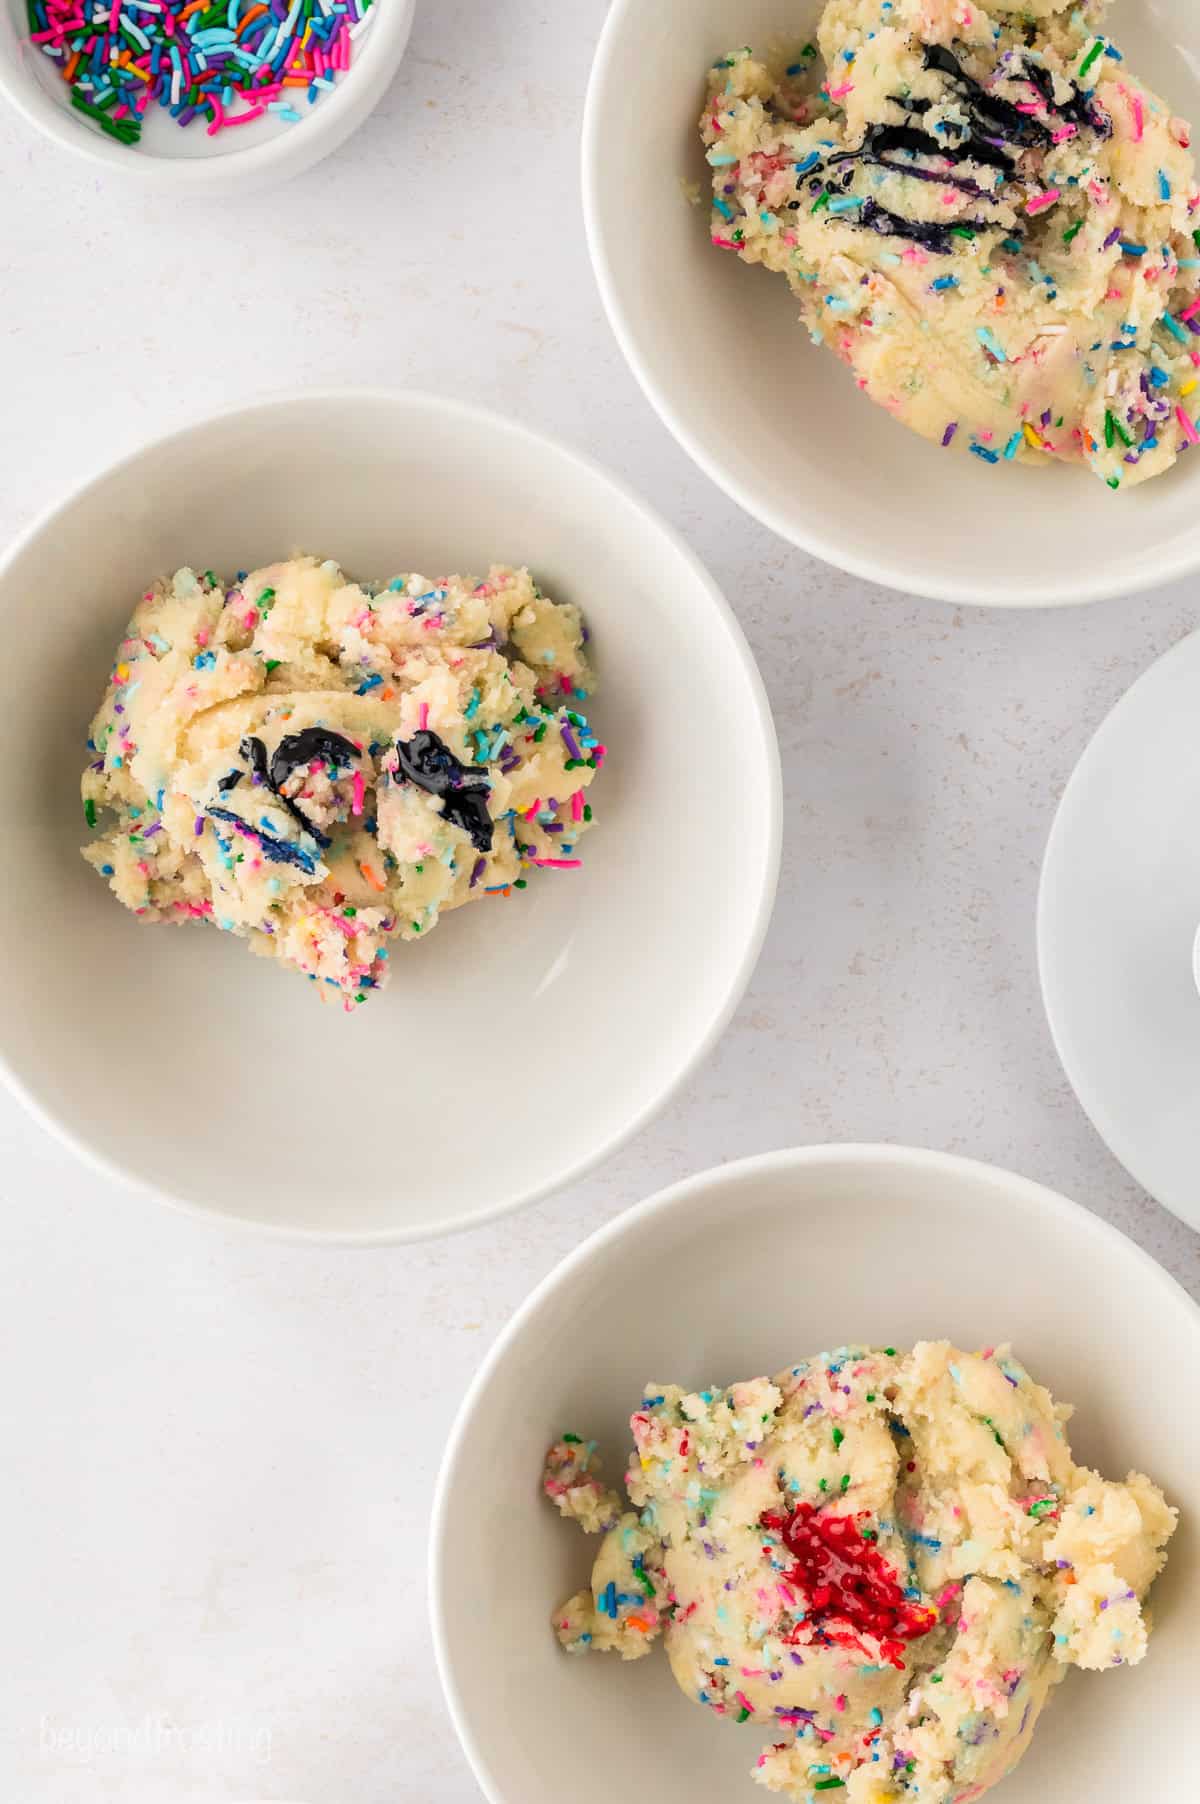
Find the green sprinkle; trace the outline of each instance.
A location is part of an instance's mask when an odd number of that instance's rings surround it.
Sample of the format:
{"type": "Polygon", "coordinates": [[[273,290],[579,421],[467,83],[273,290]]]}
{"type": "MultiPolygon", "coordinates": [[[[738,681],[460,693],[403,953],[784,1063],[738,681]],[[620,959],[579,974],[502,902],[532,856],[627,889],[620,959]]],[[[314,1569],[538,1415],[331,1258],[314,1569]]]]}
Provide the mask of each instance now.
{"type": "Polygon", "coordinates": [[[827,1481],[825,1478],[821,1478],[818,1485],[818,1489],[823,1492],[827,1490],[827,1481]]]}
{"type": "Polygon", "coordinates": [[[343,909],[343,916],[346,918],[355,918],[357,914],[357,910],[355,906],[346,905],[343,909]]]}
{"type": "Polygon", "coordinates": [[[749,1709],[743,1707],[740,1711],[736,1720],[739,1724],[745,1722],[750,1717],[751,1713],[749,1709]]]}
{"type": "Polygon", "coordinates": [[[865,1399],[869,1403],[876,1401],[876,1394],[872,1392],[873,1393],[867,1393],[865,1399]]]}
{"type": "Polygon", "coordinates": [[[96,823],[96,807],[93,799],[89,798],[84,801],[84,811],[86,823],[89,828],[94,828],[96,823]]]}
{"type": "Polygon", "coordinates": [[[833,1445],[835,1449],[840,1447],[845,1438],[844,1433],[840,1428],[835,1427],[832,1432],[833,1445]]]}
{"type": "Polygon", "coordinates": [[[1120,485],[1120,476],[1115,476],[1107,479],[1107,485],[1113,490],[1117,490],[1120,485]]]}
{"type": "Polygon", "coordinates": [[[583,817],[586,822],[590,822],[592,819],[592,810],[590,804],[584,804],[583,817]]]}
{"type": "Polygon", "coordinates": [[[265,668],[268,674],[272,673],[275,669],[279,667],[281,660],[277,659],[269,659],[265,661],[265,668]]]}
{"type": "Polygon", "coordinates": [[[848,1489],[851,1483],[851,1475],[847,1473],[842,1476],[840,1483],[840,1488],[843,1493],[848,1489]]]}
{"type": "Polygon", "coordinates": [[[939,1684],[943,1682],[944,1675],[940,1673],[932,1674],[930,1681],[933,1684],[939,1684]]]}
{"type": "Polygon", "coordinates": [[[895,1357],[896,1353],[896,1349],[893,1347],[886,1347],[884,1350],[886,1357],[895,1357]]]}
{"type": "Polygon", "coordinates": [[[957,236],[965,240],[973,242],[976,235],[974,231],[968,228],[961,226],[956,226],[951,229],[951,235],[957,236]]]}
{"type": "Polygon", "coordinates": [[[1063,242],[1067,245],[1071,244],[1074,239],[1082,229],[1084,223],[1081,219],[1068,229],[1063,235],[1063,242]]]}
{"type": "Polygon", "coordinates": [[[419,934],[421,930],[420,923],[415,921],[411,923],[412,931],[419,934]]]}
{"type": "Polygon", "coordinates": [[[1104,39],[1096,38],[1079,69],[1077,80],[1082,81],[1104,50],[1104,39]]]}
{"type": "Polygon", "coordinates": [[[1104,435],[1106,447],[1111,449],[1115,441],[1115,421],[1111,410],[1106,410],[1105,419],[1104,435]]]}
{"type": "Polygon", "coordinates": [[[826,1791],[839,1788],[844,1788],[845,1781],[837,1776],[817,1781],[814,1786],[814,1791],[826,1791]]]}
{"type": "Polygon", "coordinates": [[[527,883],[525,879],[521,878],[515,879],[514,887],[518,889],[523,889],[527,887],[527,883]]]}
{"type": "Polygon", "coordinates": [[[561,1437],[564,1443],[576,1445],[581,1444],[581,1437],[571,1433],[566,1433],[561,1437]]]}
{"type": "Polygon", "coordinates": [[[810,211],[814,214],[820,211],[829,204],[831,196],[829,189],[824,189],[810,211]]]}

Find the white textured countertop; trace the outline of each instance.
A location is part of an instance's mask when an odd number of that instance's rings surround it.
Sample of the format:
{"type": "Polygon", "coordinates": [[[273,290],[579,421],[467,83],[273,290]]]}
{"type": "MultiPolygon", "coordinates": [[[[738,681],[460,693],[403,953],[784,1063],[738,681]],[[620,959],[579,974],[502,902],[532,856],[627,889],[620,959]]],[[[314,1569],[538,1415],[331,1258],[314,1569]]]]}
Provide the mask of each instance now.
{"type": "Polygon", "coordinates": [[[759,972],[724,1042],[666,1116],[586,1184],[495,1228],[417,1249],[332,1254],[233,1237],[97,1182],[4,1099],[0,1295],[5,1443],[0,1794],[7,1804],[192,1804],[271,1799],[318,1804],[468,1804],[478,1796],[448,1725],[431,1662],[424,1599],[425,1518],[449,1417],[486,1346],[530,1286],[585,1234],[639,1197],[706,1164],[797,1141],[881,1137],[981,1155],[1057,1186],[1124,1228],[1200,1296],[1200,1240],[1144,1196],[1107,1155],[1065,1085],[1045,1027],[1034,967],[1034,899],[1040,857],[1058,794],[1089,735],[1132,678],[1197,621],[1196,596],[1181,589],[1081,612],[990,615],[919,603],[849,581],[775,541],[696,474],[643,402],[603,322],[587,263],[577,196],[577,130],[601,0],[421,0],[409,58],[377,115],[343,151],[290,189],[237,204],[155,211],[0,117],[4,191],[0,537],[7,538],[78,477],[194,411],[295,384],[415,383],[506,409],[585,447],[629,478],[691,539],[731,598],[764,668],[785,759],[785,853],[778,909],[759,972]]]}

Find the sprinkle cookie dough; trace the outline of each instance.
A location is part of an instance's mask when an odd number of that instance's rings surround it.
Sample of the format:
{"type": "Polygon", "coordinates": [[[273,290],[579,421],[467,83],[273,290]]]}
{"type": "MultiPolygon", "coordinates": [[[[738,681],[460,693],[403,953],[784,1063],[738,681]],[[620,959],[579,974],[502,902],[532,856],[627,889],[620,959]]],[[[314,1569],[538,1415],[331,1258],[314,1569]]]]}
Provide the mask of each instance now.
{"type": "Polygon", "coordinates": [[[103,828],[83,852],[121,902],[146,922],[207,920],[312,980],[350,1009],[387,981],[390,942],[426,936],[449,908],[524,887],[529,870],[577,868],[577,843],[593,819],[586,793],[605,755],[580,708],[592,684],[579,611],[541,595],[527,571],[495,566],[484,581],[411,575],[374,586],[350,582],[335,563],[302,557],[239,576],[231,587],[186,568],[144,593],[125,632],[91,736],[82,787],[86,823],[103,828]]]}
{"type": "Polygon", "coordinates": [[[754,1772],[759,1783],[801,1804],[842,1796],[851,1804],[972,1804],[1022,1757],[1050,1691],[1071,1665],[1097,1671],[1141,1661],[1149,1628],[1142,1604],[1177,1520],[1154,1483],[1135,1472],[1115,1483],[1074,1464],[1063,1427],[1070,1417],[1001,1345],[970,1355],[943,1343],[919,1343],[910,1353],[850,1347],[803,1361],[779,1375],[688,1394],[677,1386],[651,1384],[631,1420],[636,1451],[625,1479],[631,1510],[598,1478],[595,1445],[568,1434],[548,1452],[542,1488],[563,1515],[602,1539],[589,1588],[568,1600],[553,1617],[558,1639],[569,1652],[612,1651],[636,1660],[662,1635],[676,1681],[689,1698],[768,1741],[754,1772]]]}
{"type": "Polygon", "coordinates": [[[1137,80],[1101,28],[1104,6],[1096,0],[922,0],[827,0],[814,43],[759,57],[737,49],[713,68],[701,128],[713,179],[712,241],[721,248],[786,275],[811,336],[847,363],[859,388],[911,430],[990,465],[1012,462],[1084,464],[1115,490],[1160,474],[1200,438],[1200,203],[1188,125],[1137,80]]]}

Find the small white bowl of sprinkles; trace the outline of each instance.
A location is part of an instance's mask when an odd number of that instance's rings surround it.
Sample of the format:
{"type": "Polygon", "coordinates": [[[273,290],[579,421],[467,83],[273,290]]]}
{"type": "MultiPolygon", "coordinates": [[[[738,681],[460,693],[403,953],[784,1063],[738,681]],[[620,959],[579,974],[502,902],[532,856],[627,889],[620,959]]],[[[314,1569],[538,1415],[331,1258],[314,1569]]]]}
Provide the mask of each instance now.
{"type": "Polygon", "coordinates": [[[0,92],[30,123],[59,145],[146,186],[203,195],[272,184],[301,172],[340,145],[374,108],[390,83],[406,49],[416,0],[9,0],[0,31],[0,92]]]}

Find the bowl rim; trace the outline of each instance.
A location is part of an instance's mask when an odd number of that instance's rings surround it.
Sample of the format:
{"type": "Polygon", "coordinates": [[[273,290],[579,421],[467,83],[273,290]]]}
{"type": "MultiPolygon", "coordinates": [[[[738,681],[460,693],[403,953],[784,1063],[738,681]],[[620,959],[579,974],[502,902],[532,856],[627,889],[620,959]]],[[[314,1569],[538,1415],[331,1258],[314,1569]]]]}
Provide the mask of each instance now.
{"type": "Polygon", "coordinates": [[[416,9],[416,0],[387,0],[382,24],[373,25],[366,43],[371,47],[345,76],[295,128],[256,144],[217,155],[177,158],[151,154],[131,155],[128,148],[95,131],[45,94],[33,75],[21,67],[22,42],[15,57],[0,44],[0,96],[10,102],[22,119],[45,140],[126,180],[144,193],[186,192],[196,198],[225,192],[236,183],[246,192],[298,174],[338,148],[372,112],[391,83],[406,53],[416,9]],[[48,103],[44,107],[32,98],[34,92],[48,103]]]}
{"type": "Polygon", "coordinates": [[[582,129],[581,173],[584,229],[593,271],[610,328],[627,363],[649,403],[685,453],[716,486],[742,510],[785,541],[830,566],[894,592],[949,604],[1013,610],[1077,606],[1145,593],[1194,574],[1200,564],[1200,539],[1193,551],[1155,552],[1144,580],[1113,578],[1099,562],[1093,572],[1048,588],[1039,588],[1036,578],[1005,586],[1002,570],[993,578],[967,567],[955,571],[951,581],[925,571],[898,570],[814,522],[801,523],[763,499],[729,470],[718,450],[684,424],[666,386],[660,382],[630,320],[613,268],[601,222],[604,172],[604,118],[614,63],[625,32],[636,24],[645,0],[612,0],[596,50],[587,89],[582,129]]]}
{"type": "Polygon", "coordinates": [[[0,591],[18,560],[86,495],[151,456],[231,419],[303,407],[380,405],[449,415],[481,434],[498,427],[523,439],[541,455],[566,461],[601,483],[663,537],[690,572],[728,632],[730,646],[747,684],[763,769],[765,808],[762,878],[745,944],[720,1004],[704,1032],[670,1078],[623,1127],[558,1176],[491,1205],[434,1223],[363,1230],[302,1227],[233,1215],[169,1190],[125,1169],[90,1144],[37,1100],[16,1073],[4,1044],[0,1041],[0,1081],[44,1130],[99,1175],[214,1225],[282,1242],[359,1247],[412,1244],[485,1226],[573,1185],[615,1155],[667,1107],[722,1038],[756,968],[774,909],[780,869],[782,832],[782,770],[777,734],[763,679],[738,617],[714,578],[680,532],[624,480],[594,458],[555,435],[491,408],[417,387],[348,384],[313,389],[278,391],[202,413],[181,426],[157,433],[91,473],[40,511],[0,553],[0,591]]]}
{"type": "Polygon", "coordinates": [[[889,1166],[913,1174],[934,1172],[977,1182],[1001,1183],[1025,1196],[1052,1217],[1081,1226],[1140,1265],[1172,1302],[1182,1302],[1200,1330],[1200,1304],[1151,1254],[1108,1221],[1059,1192],[1001,1166],[957,1154],[892,1143],[840,1142],[792,1146],[708,1167],[652,1194],[603,1224],[541,1279],[499,1332],[462,1397],[448,1435],[434,1489],[430,1515],[428,1567],[428,1601],[434,1657],[450,1718],[474,1777],[489,1804],[525,1804],[507,1795],[493,1778],[469,1722],[468,1712],[453,1670],[445,1605],[446,1581],[452,1561],[446,1526],[452,1475],[469,1440],[476,1411],[483,1404],[497,1369],[520,1341],[527,1326],[548,1299],[600,1253],[657,1216],[684,1210],[696,1195],[712,1183],[816,1166],[858,1167],[867,1174],[889,1166]]]}

